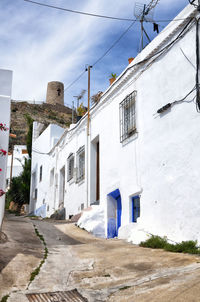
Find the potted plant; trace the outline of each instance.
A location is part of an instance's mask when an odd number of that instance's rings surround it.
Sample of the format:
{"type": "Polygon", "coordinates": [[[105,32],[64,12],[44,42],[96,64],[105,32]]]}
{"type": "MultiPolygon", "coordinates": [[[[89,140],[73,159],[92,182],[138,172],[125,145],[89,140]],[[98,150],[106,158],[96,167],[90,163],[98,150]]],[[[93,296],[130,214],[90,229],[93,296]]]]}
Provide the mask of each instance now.
{"type": "Polygon", "coordinates": [[[110,85],[116,80],[117,76],[116,74],[112,73],[111,74],[111,78],[109,79],[110,83],[110,85]]]}
{"type": "Polygon", "coordinates": [[[134,59],[135,58],[131,57],[129,58],[128,59],[129,65],[134,59]]]}
{"type": "Polygon", "coordinates": [[[83,106],[83,103],[82,103],[78,106],[77,111],[77,123],[81,118],[84,114],[85,114],[87,110],[86,107],[83,106]]]}

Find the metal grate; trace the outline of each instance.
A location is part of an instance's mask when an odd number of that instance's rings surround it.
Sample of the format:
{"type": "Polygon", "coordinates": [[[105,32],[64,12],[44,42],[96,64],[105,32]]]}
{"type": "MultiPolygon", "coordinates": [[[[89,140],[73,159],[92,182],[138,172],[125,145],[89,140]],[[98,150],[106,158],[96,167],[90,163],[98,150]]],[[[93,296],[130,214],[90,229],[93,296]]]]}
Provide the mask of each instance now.
{"type": "Polygon", "coordinates": [[[77,183],[84,179],[85,177],[85,148],[83,145],[82,148],[81,146],[77,152],[77,164],[78,168],[77,173],[77,183]]]}
{"type": "Polygon", "coordinates": [[[136,91],[134,91],[125,98],[120,104],[120,142],[122,142],[128,138],[129,137],[133,135],[136,131],[135,103],[136,95],[136,91]]]}
{"type": "Polygon", "coordinates": [[[75,290],[60,292],[56,292],[40,293],[30,294],[26,294],[27,297],[30,302],[68,302],[66,301],[75,302],[88,302],[88,300],[82,296],[80,294],[77,290],[78,289],[73,289],[75,290]]]}
{"type": "Polygon", "coordinates": [[[74,155],[75,154],[71,153],[68,158],[67,160],[68,166],[67,182],[68,181],[70,181],[74,176],[74,155]]]}

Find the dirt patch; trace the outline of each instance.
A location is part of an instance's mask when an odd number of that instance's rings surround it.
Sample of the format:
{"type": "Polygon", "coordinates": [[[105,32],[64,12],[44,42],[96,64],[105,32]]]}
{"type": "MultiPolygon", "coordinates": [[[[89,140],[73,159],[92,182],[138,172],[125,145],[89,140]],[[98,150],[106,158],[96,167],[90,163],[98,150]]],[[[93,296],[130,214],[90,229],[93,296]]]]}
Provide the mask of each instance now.
{"type": "Polygon", "coordinates": [[[130,271],[147,271],[151,269],[152,268],[152,264],[143,262],[139,263],[131,263],[124,265],[124,268],[128,269],[130,271]]]}

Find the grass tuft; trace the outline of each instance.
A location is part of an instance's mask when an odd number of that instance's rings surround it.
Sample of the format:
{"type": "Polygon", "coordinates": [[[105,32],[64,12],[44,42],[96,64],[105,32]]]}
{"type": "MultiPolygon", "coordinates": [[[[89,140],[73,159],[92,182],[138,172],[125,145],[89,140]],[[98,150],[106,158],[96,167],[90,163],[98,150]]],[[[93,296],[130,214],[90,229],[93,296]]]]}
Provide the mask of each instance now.
{"type": "Polygon", "coordinates": [[[178,243],[172,244],[168,242],[166,237],[162,237],[153,235],[148,239],[140,243],[140,246],[143,247],[158,249],[163,249],[167,251],[178,253],[179,253],[200,254],[200,250],[198,246],[197,245],[197,241],[191,241],[193,240],[187,241],[183,241],[180,243],[178,243]]]}
{"type": "Polygon", "coordinates": [[[39,266],[31,273],[29,285],[30,285],[30,284],[35,278],[39,273],[41,268],[48,256],[48,250],[46,246],[46,243],[44,239],[43,235],[41,235],[35,225],[34,224],[35,232],[36,234],[43,243],[44,247],[44,254],[43,258],[40,262],[39,266]]]}
{"type": "Polygon", "coordinates": [[[9,297],[9,295],[4,295],[6,296],[3,296],[0,302],[6,302],[9,297]]]}

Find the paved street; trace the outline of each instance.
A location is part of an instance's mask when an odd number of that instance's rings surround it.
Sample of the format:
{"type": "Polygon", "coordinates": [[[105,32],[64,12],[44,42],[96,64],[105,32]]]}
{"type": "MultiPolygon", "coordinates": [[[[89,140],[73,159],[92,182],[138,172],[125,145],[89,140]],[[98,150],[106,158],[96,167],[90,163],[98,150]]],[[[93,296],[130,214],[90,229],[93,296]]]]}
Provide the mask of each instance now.
{"type": "Polygon", "coordinates": [[[174,302],[190,301],[195,302],[200,301],[200,257],[192,255],[177,254],[156,250],[141,248],[116,239],[109,240],[96,238],[72,224],[47,220],[42,221],[8,215],[3,228],[8,237],[8,242],[0,245],[0,262],[1,266],[0,283],[0,298],[9,293],[8,302],[25,302],[29,301],[26,294],[30,294],[54,292],[62,292],[77,289],[79,293],[89,301],[128,302],[144,302],[151,301],[174,302]],[[44,246],[35,233],[34,225],[45,240],[48,250],[48,256],[34,280],[29,284],[30,274],[39,264],[43,258],[44,246]]]}

